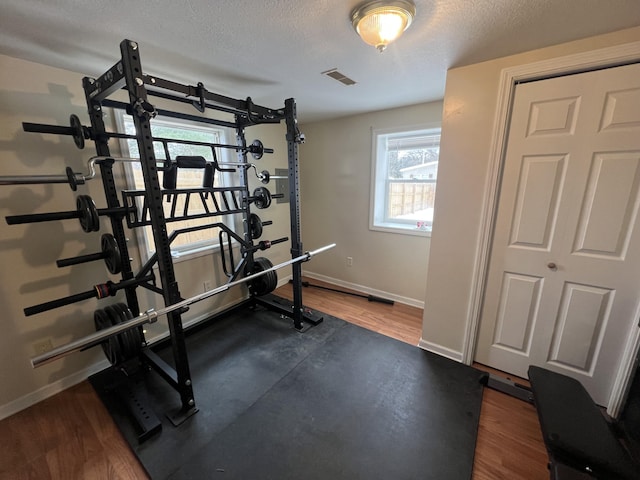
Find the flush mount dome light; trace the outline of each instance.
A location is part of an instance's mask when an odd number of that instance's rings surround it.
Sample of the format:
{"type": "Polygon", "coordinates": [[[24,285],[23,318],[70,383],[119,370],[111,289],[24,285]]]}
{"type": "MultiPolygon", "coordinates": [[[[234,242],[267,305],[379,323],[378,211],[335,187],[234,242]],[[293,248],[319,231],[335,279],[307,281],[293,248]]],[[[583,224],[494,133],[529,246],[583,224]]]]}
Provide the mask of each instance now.
{"type": "Polygon", "coordinates": [[[351,21],[354,28],[364,42],[377,48],[379,52],[383,52],[389,43],[395,40],[409,27],[416,13],[415,5],[410,0],[390,0],[388,1],[373,1],[367,2],[355,8],[351,13],[351,21]]]}

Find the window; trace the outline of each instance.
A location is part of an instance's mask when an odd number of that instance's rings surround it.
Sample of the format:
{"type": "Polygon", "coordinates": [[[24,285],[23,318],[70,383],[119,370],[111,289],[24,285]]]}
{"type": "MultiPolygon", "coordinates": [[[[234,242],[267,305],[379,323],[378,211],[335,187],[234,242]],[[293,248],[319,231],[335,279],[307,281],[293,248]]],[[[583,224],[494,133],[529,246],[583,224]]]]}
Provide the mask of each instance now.
{"type": "Polygon", "coordinates": [[[373,174],[372,179],[370,229],[418,235],[431,235],[438,165],[440,134],[440,128],[414,128],[402,130],[377,130],[373,132],[373,174]]]}
{"type": "MultiPolygon", "coordinates": [[[[199,125],[188,123],[155,119],[151,125],[152,134],[156,138],[166,138],[218,144],[226,144],[226,130],[220,127],[199,125]]],[[[176,259],[195,256],[200,253],[205,253],[218,246],[219,242],[218,236],[219,228],[210,228],[182,234],[176,237],[171,244],[172,256],[176,259]]],[[[168,153],[173,160],[178,155],[191,156],[202,156],[208,161],[213,161],[212,149],[207,146],[167,142],[168,153]]],[[[232,229],[235,215],[220,216],[176,221],[167,223],[167,233],[183,228],[220,222],[226,222],[232,229]]],[[[177,184],[177,188],[202,188],[204,171],[200,169],[179,169],[177,184]]],[[[125,162],[125,169],[129,188],[137,190],[145,190],[141,164],[137,162],[125,162]]],[[[136,228],[144,261],[156,251],[151,226],[136,228]]],[[[127,139],[122,142],[123,156],[139,158],[138,145],[135,139],[127,139]]],[[[135,127],[132,117],[123,114],[120,123],[126,134],[135,135],[135,127]]],[[[154,142],[154,153],[158,160],[166,159],[163,142],[154,142]]],[[[230,183],[221,172],[215,172],[214,187],[222,187],[230,183]]],[[[231,161],[227,155],[232,150],[216,148],[216,156],[219,162],[231,161]]],[[[189,215],[201,213],[205,213],[204,208],[195,203],[189,203],[189,215]]],[[[168,217],[171,203],[165,203],[165,213],[168,217]]],[[[159,170],[158,175],[161,186],[163,181],[163,172],[159,170]]]]}

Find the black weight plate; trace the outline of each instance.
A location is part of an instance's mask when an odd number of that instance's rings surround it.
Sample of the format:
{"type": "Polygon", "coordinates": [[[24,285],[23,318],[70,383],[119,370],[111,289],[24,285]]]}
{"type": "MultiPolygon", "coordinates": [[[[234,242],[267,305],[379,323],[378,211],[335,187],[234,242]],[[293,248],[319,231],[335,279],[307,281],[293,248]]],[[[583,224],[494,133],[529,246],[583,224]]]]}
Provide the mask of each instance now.
{"type": "MultiPolygon", "coordinates": [[[[112,336],[100,344],[107,358],[112,365],[118,364],[122,359],[122,348],[118,339],[112,336]]],[[[94,323],[97,331],[110,327],[113,325],[111,320],[104,310],[97,309],[94,313],[94,323]]]]}
{"type": "MultiPolygon", "coordinates": [[[[123,333],[121,333],[113,337],[118,340],[118,341],[122,350],[121,362],[128,358],[127,352],[130,351],[130,347],[128,339],[123,333]]],[[[104,308],[104,310],[111,320],[114,325],[119,325],[122,321],[118,310],[115,309],[113,305],[111,305],[104,308]]]]}
{"type": "Polygon", "coordinates": [[[249,223],[250,235],[252,239],[257,239],[261,237],[263,232],[263,227],[262,222],[259,216],[255,213],[251,213],[249,219],[249,223]]]}
{"type": "MultiPolygon", "coordinates": [[[[136,355],[141,351],[142,345],[144,342],[144,338],[141,325],[130,330],[136,349],[136,355]]],[[[124,316],[125,316],[126,320],[130,320],[134,318],[133,314],[125,303],[118,303],[118,305],[122,311],[124,316]]]]}
{"type": "Polygon", "coordinates": [[[97,208],[91,197],[87,195],[87,199],[89,204],[89,208],[91,212],[92,216],[93,222],[92,226],[94,231],[96,232],[100,230],[100,222],[99,215],[97,209],[97,208]]]}
{"type": "Polygon", "coordinates": [[[83,149],[85,145],[83,128],[79,119],[74,113],[70,117],[70,127],[74,130],[73,137],[75,144],[79,149],[83,149]]]}
{"type": "Polygon", "coordinates": [[[263,209],[268,208],[271,204],[271,194],[267,187],[259,187],[254,190],[253,194],[255,206],[259,209],[263,209]]]}
{"type": "MultiPolygon", "coordinates": [[[[277,275],[275,278],[275,286],[274,283],[274,278],[271,271],[254,279],[250,282],[251,292],[257,296],[262,296],[274,290],[277,284],[277,275]]],[[[265,257],[259,257],[254,259],[254,263],[252,271],[253,274],[262,272],[273,267],[273,265],[270,260],[265,257]]]]}
{"type": "Polygon", "coordinates": [[[79,217],[78,217],[82,230],[87,233],[93,231],[93,215],[90,206],[90,198],[86,195],[79,195],[76,200],[76,204],[77,210],[79,217]]]}
{"type": "Polygon", "coordinates": [[[264,151],[264,147],[262,142],[258,139],[255,139],[252,143],[250,150],[251,150],[252,157],[257,160],[261,159],[263,155],[264,151]]]}
{"type": "MultiPolygon", "coordinates": [[[[132,329],[128,329],[122,333],[126,343],[125,360],[127,360],[136,357],[138,353],[138,347],[136,343],[136,337],[132,329]]],[[[119,313],[121,322],[125,322],[129,319],[125,311],[126,305],[118,303],[113,305],[114,309],[119,313]]]]}
{"type": "MultiPolygon", "coordinates": [[[[125,359],[130,359],[135,357],[139,354],[142,341],[140,334],[139,327],[135,327],[127,330],[122,334],[126,338],[127,346],[127,350],[125,353],[125,359]]],[[[129,320],[133,317],[126,304],[122,303],[118,303],[112,306],[120,314],[120,318],[123,323],[129,320]]]]}
{"type": "Polygon", "coordinates": [[[122,260],[117,242],[113,234],[102,234],[101,241],[101,250],[104,255],[104,261],[109,272],[113,274],[117,274],[121,272],[122,266],[122,260]]]}

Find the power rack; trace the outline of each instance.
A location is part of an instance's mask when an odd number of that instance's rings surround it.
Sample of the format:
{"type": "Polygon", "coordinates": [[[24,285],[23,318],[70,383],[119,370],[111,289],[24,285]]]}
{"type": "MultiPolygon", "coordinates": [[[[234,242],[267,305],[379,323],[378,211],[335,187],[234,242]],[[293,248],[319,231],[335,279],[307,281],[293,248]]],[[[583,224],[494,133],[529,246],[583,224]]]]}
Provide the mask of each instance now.
{"type": "MultiPolygon", "coordinates": [[[[99,229],[98,217],[103,215],[109,218],[115,244],[111,249],[88,257],[105,259],[112,273],[120,272],[121,281],[98,286],[92,291],[25,309],[27,316],[94,296],[102,298],[124,289],[127,302],[108,312],[124,319],[140,316],[153,317],[148,313],[141,312],[136,290],[140,285],[163,296],[174,367],[170,365],[146,346],[134,351],[138,363],[146,364],[159,374],[180,395],[180,406],[168,415],[174,425],[178,425],[197,411],[194,395],[182,319],[185,308],[170,308],[184,304],[176,279],[170,245],[178,234],[203,228],[220,227],[222,266],[230,286],[242,282],[242,277],[270,269],[253,256],[255,252],[288,239],[279,239],[272,242],[254,242],[256,223],[250,205],[269,206],[273,197],[267,189],[259,188],[250,195],[248,184],[249,155],[258,158],[271,151],[257,141],[247,145],[245,129],[253,125],[286,123],[287,146],[293,303],[284,303],[276,297],[263,295],[270,290],[257,292],[255,283],[249,283],[251,300],[292,318],[295,329],[302,330],[304,321],[315,325],[323,318],[303,307],[301,262],[304,255],[300,232],[298,145],[304,142],[304,135],[298,130],[295,99],[286,99],[282,108],[274,109],[254,104],[251,98],[236,99],[210,92],[199,82],[195,87],[144,74],[137,42],[125,39],[120,44],[121,59],[99,77],[82,79],[91,126],[82,126],[76,116],[72,116],[69,128],[23,123],[25,131],[71,135],[79,149],[87,139],[94,142],[97,155],[90,164],[91,169],[98,165],[107,205],[106,209],[96,209],[89,196],[78,196],[77,211],[9,217],[7,223],[24,223],[72,218],[79,218],[85,232],[99,229]],[[214,163],[207,162],[201,157],[170,157],[167,143],[177,140],[153,138],[150,125],[155,116],[165,116],[235,129],[236,145],[209,145],[214,153],[214,163]],[[123,191],[121,204],[113,172],[114,158],[110,153],[109,142],[112,138],[136,139],[145,187],[143,191],[123,191]],[[192,218],[187,210],[166,214],[163,205],[167,200],[175,201],[180,197],[188,201],[201,201],[206,213],[197,217],[212,217],[230,214],[242,214],[243,232],[238,235],[223,223],[168,231],[167,224],[173,221],[192,218]],[[125,233],[125,224],[129,229],[150,224],[156,253],[135,274],[132,268],[125,233]],[[232,187],[213,188],[213,174],[224,170],[215,157],[215,147],[233,148],[237,154],[236,170],[239,184],[232,187]],[[136,135],[128,135],[106,131],[103,112],[104,107],[125,110],[133,119],[136,135]],[[203,189],[178,189],[175,184],[176,168],[204,168],[203,189]],[[157,108],[150,100],[154,97],[162,99],[162,103],[173,102],[192,105],[200,114],[211,111],[224,115],[225,119],[157,108]],[[108,97],[124,89],[128,94],[129,102],[116,101],[108,97]],[[154,144],[158,142],[162,143],[166,154],[164,159],[155,158],[154,144]],[[241,258],[235,263],[231,239],[240,244],[241,258]],[[164,171],[163,186],[159,182],[158,171],[164,171]],[[118,252],[117,269],[108,262],[115,263],[114,250],[118,252]],[[156,265],[160,286],[152,272],[156,265]]],[[[94,170],[86,176],[67,169],[65,177],[4,178],[0,183],[69,183],[73,190],[96,174],[94,170]]],[[[158,427],[139,422],[142,440],[158,427]]],[[[146,345],[142,331],[138,325],[134,343],[146,345]]],[[[95,320],[109,317],[101,310],[95,320]]]]}

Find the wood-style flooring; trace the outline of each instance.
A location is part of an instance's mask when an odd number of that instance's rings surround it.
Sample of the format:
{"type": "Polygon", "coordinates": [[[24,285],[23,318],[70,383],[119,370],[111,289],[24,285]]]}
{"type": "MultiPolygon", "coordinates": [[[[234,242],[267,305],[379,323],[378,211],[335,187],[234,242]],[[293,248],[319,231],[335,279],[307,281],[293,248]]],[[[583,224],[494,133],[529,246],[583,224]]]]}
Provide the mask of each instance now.
{"type": "MultiPolygon", "coordinates": [[[[85,381],[0,422],[0,479],[66,479],[144,479],[148,477],[89,383],[85,381]]],[[[524,402],[492,390],[485,389],[482,406],[473,473],[473,480],[548,480],[547,458],[534,407],[524,402]]],[[[309,287],[304,289],[304,305],[310,308],[323,311],[363,327],[414,345],[418,343],[421,334],[422,310],[401,304],[387,305],[352,296],[309,287]]],[[[286,284],[274,293],[291,299],[291,287],[286,284]]],[[[313,285],[324,285],[312,279],[313,285]]]]}

